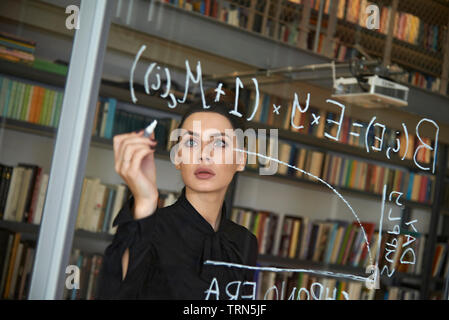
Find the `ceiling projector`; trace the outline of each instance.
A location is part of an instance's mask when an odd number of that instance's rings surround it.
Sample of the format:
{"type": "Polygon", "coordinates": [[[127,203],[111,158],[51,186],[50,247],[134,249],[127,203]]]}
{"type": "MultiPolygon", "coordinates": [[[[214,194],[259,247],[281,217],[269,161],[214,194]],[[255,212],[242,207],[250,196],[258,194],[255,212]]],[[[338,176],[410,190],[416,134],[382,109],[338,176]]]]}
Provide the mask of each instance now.
{"type": "Polygon", "coordinates": [[[353,104],[361,107],[368,108],[397,107],[403,107],[408,105],[408,96],[409,88],[405,86],[383,78],[376,75],[371,76],[364,76],[334,79],[334,84],[332,96],[338,100],[349,104],[353,104]]]}

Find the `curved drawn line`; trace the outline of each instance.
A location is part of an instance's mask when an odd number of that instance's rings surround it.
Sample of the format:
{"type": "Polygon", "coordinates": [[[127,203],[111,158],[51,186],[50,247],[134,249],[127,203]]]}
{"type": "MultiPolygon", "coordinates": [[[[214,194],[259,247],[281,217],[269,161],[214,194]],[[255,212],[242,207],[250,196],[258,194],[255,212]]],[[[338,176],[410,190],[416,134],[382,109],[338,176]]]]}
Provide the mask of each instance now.
{"type": "Polygon", "coordinates": [[[133,85],[134,79],[134,74],[137,63],[144,50],[146,49],[146,45],[142,45],[137,54],[133,62],[130,73],[130,81],[129,81],[131,97],[132,101],[135,104],[137,102],[137,98],[136,98],[133,85]]]}
{"type": "Polygon", "coordinates": [[[316,179],[320,182],[327,186],[330,189],[343,201],[350,210],[356,219],[363,233],[369,256],[370,264],[373,265],[373,260],[369,246],[369,242],[366,235],[365,230],[362,225],[357,215],[346,199],[342,198],[344,197],[328,183],[322,179],[312,174],[280,160],[266,156],[256,152],[253,152],[236,148],[234,148],[234,150],[244,152],[250,154],[256,155],[285,165],[299,171],[316,179]]]}

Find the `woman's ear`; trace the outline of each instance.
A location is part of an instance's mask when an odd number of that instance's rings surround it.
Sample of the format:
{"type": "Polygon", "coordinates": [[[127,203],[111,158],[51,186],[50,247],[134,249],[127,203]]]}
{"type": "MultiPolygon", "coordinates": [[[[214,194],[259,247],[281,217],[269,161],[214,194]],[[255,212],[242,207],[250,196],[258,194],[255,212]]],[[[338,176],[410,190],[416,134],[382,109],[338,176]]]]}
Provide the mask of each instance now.
{"type": "Polygon", "coordinates": [[[180,165],[182,161],[182,157],[180,147],[180,143],[179,141],[174,145],[173,145],[170,151],[170,159],[173,164],[174,164],[176,169],[180,171],[181,167],[180,165]]]}
{"type": "Polygon", "coordinates": [[[181,168],[181,161],[182,163],[181,159],[182,159],[179,153],[181,152],[178,152],[180,151],[176,152],[174,161],[175,167],[178,170],[182,169],[181,168]]]}
{"type": "MultiPolygon", "coordinates": [[[[237,155],[237,162],[238,166],[237,167],[237,171],[244,171],[246,164],[247,157],[247,153],[245,152],[239,151],[237,155]]],[[[246,150],[245,148],[244,150],[246,150]]]]}

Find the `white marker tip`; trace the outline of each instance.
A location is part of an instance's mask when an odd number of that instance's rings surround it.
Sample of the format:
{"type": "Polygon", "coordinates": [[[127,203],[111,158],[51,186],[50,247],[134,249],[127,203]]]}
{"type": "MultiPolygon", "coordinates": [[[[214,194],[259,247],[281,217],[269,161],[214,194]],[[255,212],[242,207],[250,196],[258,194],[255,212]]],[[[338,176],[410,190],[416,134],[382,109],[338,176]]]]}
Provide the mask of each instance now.
{"type": "Polygon", "coordinates": [[[144,132],[144,136],[147,137],[149,137],[153,132],[157,124],[157,120],[154,120],[151,124],[147,126],[144,132]]]}

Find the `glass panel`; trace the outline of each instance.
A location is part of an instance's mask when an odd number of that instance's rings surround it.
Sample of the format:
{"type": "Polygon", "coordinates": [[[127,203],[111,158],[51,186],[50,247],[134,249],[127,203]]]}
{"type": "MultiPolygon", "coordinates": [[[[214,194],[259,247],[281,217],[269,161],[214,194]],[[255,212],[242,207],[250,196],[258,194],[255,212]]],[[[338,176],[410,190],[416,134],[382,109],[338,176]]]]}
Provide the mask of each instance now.
{"type": "MultiPolygon", "coordinates": [[[[113,146],[113,137],[131,137],[157,118],[155,160],[159,210],[164,207],[174,208],[185,185],[189,201],[212,226],[215,218],[195,196],[207,198],[219,194],[219,183],[189,178],[188,166],[177,169],[169,153],[175,145],[170,136],[189,106],[206,92],[215,97],[220,87],[238,94],[239,104],[237,108],[229,91],[220,95],[232,117],[243,119],[245,129],[256,129],[256,145],[246,138],[247,162],[244,172],[237,172],[226,188],[227,219],[244,227],[258,238],[257,271],[253,277],[255,299],[421,299],[441,297],[443,278],[447,269],[446,254],[447,241],[431,205],[435,198],[439,169],[433,153],[438,129],[445,126],[434,117],[415,116],[398,106],[412,94],[407,89],[376,86],[376,93],[400,97],[393,102],[383,99],[374,103],[362,95],[369,83],[364,77],[374,73],[416,90],[416,86],[438,91],[441,72],[443,19],[434,19],[416,9],[411,0],[397,8],[398,20],[393,31],[390,57],[384,58],[388,39],[387,16],[391,16],[393,1],[339,1],[334,3],[315,1],[230,1],[153,1],[117,2],[111,27],[93,130],[77,224],[79,239],[75,241],[71,261],[82,268],[80,290],[66,290],[66,299],[91,299],[102,285],[100,279],[105,260],[111,265],[112,252],[126,242],[117,235],[106,256],[104,251],[118,231],[110,223],[138,192],[149,189],[147,180],[140,180],[146,187],[136,188],[137,183],[117,172],[115,166],[122,167],[120,148],[113,146]],[[332,91],[331,59],[336,62],[336,77],[357,75],[359,81],[339,84],[340,91],[332,91]],[[379,8],[379,29],[369,29],[366,24],[369,14],[364,11],[370,4],[379,8]],[[396,71],[410,66],[434,76],[423,83],[412,81],[414,73],[404,74],[396,71]],[[419,64],[403,58],[402,52],[425,56],[419,64]],[[394,73],[386,74],[381,61],[390,58],[394,73]],[[266,138],[257,129],[273,129],[266,138]],[[429,236],[436,225],[439,231],[438,237],[429,236]],[[389,102],[392,109],[379,108],[379,104],[389,102]],[[341,92],[361,94],[352,99],[341,92]],[[412,33],[404,26],[413,26],[418,34],[412,33]],[[380,282],[371,282],[376,271],[380,282]],[[436,30],[433,39],[427,34],[436,30]]],[[[173,246],[171,256],[160,253],[164,246],[155,244],[155,249],[162,257],[153,263],[169,275],[189,271],[173,246]]],[[[229,282],[215,283],[211,275],[201,299],[230,299],[225,289],[229,282]],[[213,289],[215,285],[222,289],[219,296],[213,289]]],[[[131,247],[127,284],[134,290],[132,278],[139,276],[135,262],[141,255],[131,247]]],[[[179,281],[171,280],[164,289],[169,298],[182,297],[186,290],[179,281]]],[[[234,270],[246,270],[249,260],[227,259],[215,252],[213,263],[243,263],[234,270]]],[[[220,282],[220,266],[205,264],[220,282]]],[[[140,170],[151,175],[150,160],[146,158],[140,170]]],[[[155,297],[156,291],[141,289],[139,297],[155,297]]],[[[244,298],[249,285],[241,285],[238,298],[244,298]]],[[[214,114],[208,113],[206,127],[214,125],[214,114]]],[[[144,286],[157,288],[156,279],[148,279],[144,286]]],[[[243,253],[246,242],[237,242],[236,247],[243,253]]],[[[143,216],[148,217],[151,205],[146,205],[143,216]]],[[[121,270],[122,262],[114,259],[117,270],[121,270]]],[[[203,250],[205,239],[194,250],[203,250]]],[[[170,233],[158,234],[162,240],[170,233]]],[[[434,6],[447,11],[447,6],[434,6]]]]}
{"type": "MultiPolygon", "coordinates": [[[[447,173],[448,115],[440,111],[447,106],[447,75],[449,52],[446,42],[449,7],[440,1],[354,0],[325,1],[223,0],[147,1],[114,1],[98,99],[92,107],[91,139],[85,168],[79,174],[84,178],[76,214],[75,235],[68,265],[72,271],[65,278],[63,299],[86,299],[120,297],[156,298],[243,299],[446,299],[445,284],[448,274],[448,226],[443,216],[447,211],[447,173]],[[205,129],[235,129],[241,125],[243,134],[244,149],[231,143],[232,163],[222,163],[216,142],[205,129]],[[157,145],[153,152],[141,131],[157,119],[154,135],[157,145]],[[187,113],[181,128],[201,135],[178,143],[176,130],[187,113]],[[239,155],[246,155],[244,169],[235,162],[239,155]],[[194,173],[201,166],[215,174],[194,173]],[[210,145],[214,153],[204,153],[210,145]]],[[[21,23],[13,28],[12,18],[4,18],[3,29],[45,44],[41,56],[51,60],[69,61],[71,32],[63,28],[21,23]]],[[[9,165],[24,161],[14,150],[10,135],[25,140],[27,155],[53,135],[32,123],[19,130],[19,121],[3,117],[1,161],[9,165]]],[[[24,70],[25,66],[2,61],[2,75],[22,77],[53,88],[62,87],[64,76],[24,70]]],[[[32,160],[47,168],[50,154],[39,149],[32,160]]],[[[48,1],[48,12],[59,12],[65,7],[57,1],[48,1]]],[[[30,1],[19,17],[43,3],[30,1]]]]}

